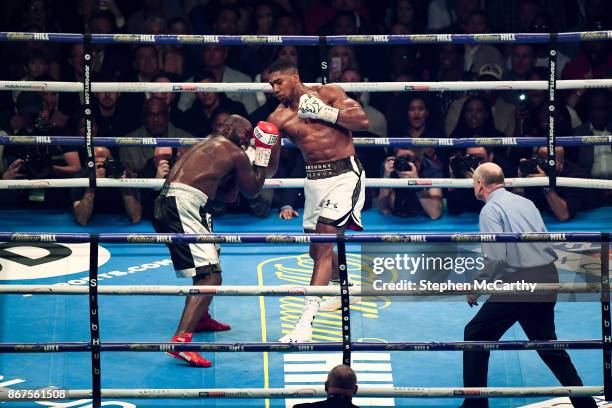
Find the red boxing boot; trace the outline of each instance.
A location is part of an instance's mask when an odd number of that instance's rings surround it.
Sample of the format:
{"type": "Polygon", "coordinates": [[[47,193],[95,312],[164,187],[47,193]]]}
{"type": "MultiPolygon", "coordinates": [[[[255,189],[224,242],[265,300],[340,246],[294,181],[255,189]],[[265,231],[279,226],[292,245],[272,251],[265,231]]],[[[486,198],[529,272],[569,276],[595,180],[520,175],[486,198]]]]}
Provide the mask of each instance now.
{"type": "MultiPolygon", "coordinates": [[[[190,365],[194,367],[200,367],[204,368],[211,367],[212,363],[206,359],[196,352],[190,352],[183,351],[179,352],[166,352],[165,354],[175,358],[186,362],[190,365]]],[[[173,336],[171,340],[172,343],[188,343],[192,342],[192,333],[184,333],[183,335],[177,336],[173,336]]]]}
{"type": "Polygon", "coordinates": [[[207,332],[226,331],[231,329],[231,326],[227,324],[219,322],[212,318],[209,313],[206,313],[198,323],[194,331],[197,332],[207,332]]]}

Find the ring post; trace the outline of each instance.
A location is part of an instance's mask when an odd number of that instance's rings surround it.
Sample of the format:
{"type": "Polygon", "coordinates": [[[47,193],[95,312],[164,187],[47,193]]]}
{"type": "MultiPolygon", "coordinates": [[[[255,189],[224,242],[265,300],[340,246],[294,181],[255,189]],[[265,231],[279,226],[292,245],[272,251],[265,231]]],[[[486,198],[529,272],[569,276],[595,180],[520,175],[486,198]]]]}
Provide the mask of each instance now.
{"type": "Polygon", "coordinates": [[[344,231],[340,231],[337,236],[338,252],[338,262],[341,297],[342,338],[343,364],[349,366],[351,365],[351,353],[352,349],[351,342],[350,317],[350,300],[348,282],[348,273],[346,257],[346,239],[344,231]]]}
{"type": "Polygon", "coordinates": [[[92,388],[93,408],[97,408],[101,407],[101,372],[100,355],[101,351],[99,327],[98,298],[97,282],[98,276],[98,250],[99,238],[97,234],[90,234],[90,254],[89,277],[89,312],[91,345],[92,377],[92,388]]]}
{"type": "Polygon", "coordinates": [[[601,252],[601,305],[602,311],[603,361],[603,366],[604,392],[606,401],[612,401],[612,334],[610,306],[609,262],[610,237],[610,233],[602,233],[601,252]]]}
{"type": "Polygon", "coordinates": [[[87,169],[89,181],[89,188],[96,188],[96,180],[95,157],[93,144],[92,123],[92,118],[93,114],[91,106],[91,84],[92,62],[93,57],[92,38],[90,34],[84,34],[84,45],[83,68],[84,69],[83,84],[84,99],[82,112],[84,121],[85,135],[85,143],[87,158],[87,169]]]}
{"type": "Polygon", "coordinates": [[[558,114],[556,111],[556,95],[557,53],[557,42],[558,34],[554,33],[550,33],[549,52],[549,67],[548,90],[548,108],[549,114],[548,141],[547,145],[548,147],[547,168],[545,171],[549,178],[549,188],[554,189],[556,186],[556,166],[555,143],[555,134],[558,114]]]}

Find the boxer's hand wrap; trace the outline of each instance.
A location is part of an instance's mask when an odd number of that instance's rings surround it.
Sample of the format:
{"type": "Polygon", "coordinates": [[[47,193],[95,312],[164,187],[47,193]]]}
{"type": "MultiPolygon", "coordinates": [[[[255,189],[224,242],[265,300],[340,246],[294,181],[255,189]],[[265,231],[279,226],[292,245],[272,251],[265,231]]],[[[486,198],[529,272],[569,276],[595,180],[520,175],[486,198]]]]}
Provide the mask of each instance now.
{"type": "Polygon", "coordinates": [[[298,115],[300,118],[304,118],[320,120],[335,124],[337,121],[339,113],[339,109],[327,105],[320,99],[315,96],[305,94],[300,97],[298,111],[298,115]]]}
{"type": "Polygon", "coordinates": [[[255,154],[254,165],[264,167],[268,166],[271,154],[271,150],[278,138],[279,132],[277,126],[269,122],[260,121],[254,129],[255,147],[255,154]]]}

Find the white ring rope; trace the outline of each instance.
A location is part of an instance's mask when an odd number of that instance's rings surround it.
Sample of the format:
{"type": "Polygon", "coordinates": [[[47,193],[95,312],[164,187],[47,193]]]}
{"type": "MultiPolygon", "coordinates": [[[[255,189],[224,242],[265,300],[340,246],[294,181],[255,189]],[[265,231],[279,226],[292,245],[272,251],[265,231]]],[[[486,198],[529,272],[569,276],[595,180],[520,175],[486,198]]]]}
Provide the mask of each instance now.
{"type": "MultiPolygon", "coordinates": [[[[441,92],[439,91],[504,90],[548,90],[548,81],[450,81],[448,82],[379,82],[335,83],[348,92],[389,92],[420,91],[441,92]]],[[[92,92],[235,92],[240,93],[271,92],[271,86],[266,83],[159,83],[137,82],[92,82],[92,92]]],[[[0,90],[40,91],[49,92],[83,92],[83,83],[79,82],[10,81],[0,81],[0,90]]],[[[612,78],[611,79],[561,80],[556,81],[558,90],[596,88],[612,88],[612,78]]],[[[307,83],[306,86],[321,85],[313,83],[307,83]]]]}
{"type": "MultiPolygon", "coordinates": [[[[98,293],[105,295],[143,295],[166,296],[210,295],[221,296],[340,296],[340,288],[336,286],[303,286],[291,285],[269,286],[239,285],[209,286],[146,285],[98,285],[98,293]]],[[[493,294],[518,294],[529,295],[539,293],[598,293],[602,290],[600,283],[537,283],[533,293],[502,288],[491,290],[438,290],[430,289],[398,290],[387,290],[364,289],[359,286],[350,287],[348,293],[352,296],[459,296],[471,293],[480,295],[493,294]]],[[[10,285],[0,285],[0,294],[76,295],[88,294],[89,288],[85,286],[72,286],[65,284],[41,285],[26,285],[12,284],[10,285]]]]}
{"type": "MultiPolygon", "coordinates": [[[[521,397],[536,397],[551,396],[556,397],[573,396],[595,396],[602,395],[604,391],[604,386],[544,387],[485,387],[481,388],[443,387],[430,388],[360,385],[355,397],[385,397],[408,398],[464,398],[477,397],[498,398],[521,397]]],[[[101,389],[101,398],[132,399],[230,399],[261,399],[268,398],[272,399],[293,398],[326,398],[326,393],[323,386],[305,387],[268,388],[235,388],[213,389],[101,389]]],[[[66,399],[91,399],[93,390],[64,390],[66,399]]],[[[8,391],[2,390],[0,394],[0,401],[15,401],[14,397],[10,400],[8,391]]],[[[42,390],[20,390],[33,398],[23,398],[19,400],[35,400],[34,393],[42,390]]]]}
{"type": "MultiPolygon", "coordinates": [[[[473,181],[469,179],[403,179],[381,178],[367,178],[365,187],[377,188],[473,188],[473,181]]],[[[73,179],[48,179],[26,180],[0,180],[0,189],[67,188],[78,188],[89,187],[89,178],[75,178],[73,179]]],[[[165,179],[122,179],[100,178],[96,180],[97,187],[139,188],[160,189],[163,185],[165,179]]],[[[603,189],[612,189],[612,180],[557,177],[557,187],[565,187],[603,189]]],[[[548,177],[534,177],[530,178],[505,178],[506,187],[512,188],[525,187],[547,187],[549,183],[548,177]]],[[[282,179],[266,179],[264,188],[280,189],[285,188],[304,188],[304,178],[284,178],[282,179]]]]}

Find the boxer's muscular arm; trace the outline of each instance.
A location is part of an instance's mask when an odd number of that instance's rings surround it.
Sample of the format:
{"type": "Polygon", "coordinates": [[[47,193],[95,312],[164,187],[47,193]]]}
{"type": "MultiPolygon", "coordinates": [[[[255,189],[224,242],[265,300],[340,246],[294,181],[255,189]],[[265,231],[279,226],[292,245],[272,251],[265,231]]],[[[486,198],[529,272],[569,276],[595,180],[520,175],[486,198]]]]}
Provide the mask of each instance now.
{"type": "Polygon", "coordinates": [[[252,166],[246,154],[242,150],[235,149],[231,153],[235,168],[237,184],[240,191],[249,198],[251,198],[259,194],[262,188],[266,177],[267,167],[252,166]]]}
{"type": "Polygon", "coordinates": [[[319,90],[319,94],[327,104],[339,109],[338,118],[336,124],[349,130],[354,131],[364,131],[369,129],[369,120],[361,105],[356,101],[347,96],[347,95],[338,85],[323,85],[319,90]]]}

